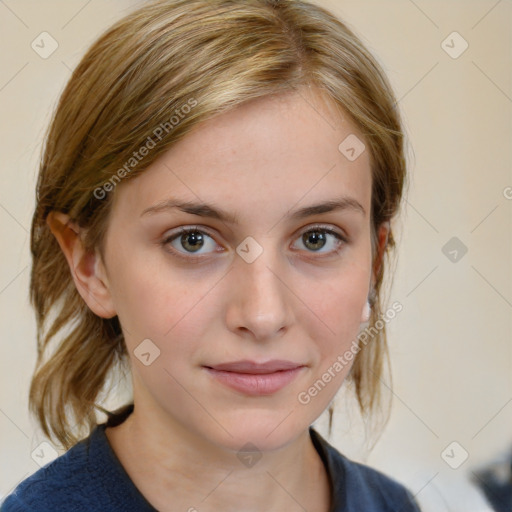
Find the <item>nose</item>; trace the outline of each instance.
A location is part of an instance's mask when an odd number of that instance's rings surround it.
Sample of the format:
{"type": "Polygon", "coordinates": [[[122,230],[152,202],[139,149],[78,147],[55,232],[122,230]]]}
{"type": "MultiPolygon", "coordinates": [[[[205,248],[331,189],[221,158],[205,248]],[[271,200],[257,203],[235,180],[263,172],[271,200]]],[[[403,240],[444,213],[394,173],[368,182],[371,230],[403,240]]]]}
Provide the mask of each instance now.
{"type": "Polygon", "coordinates": [[[268,341],[282,335],[289,328],[293,321],[293,294],[289,282],[289,273],[285,271],[285,266],[277,254],[273,254],[270,250],[264,250],[262,254],[250,264],[238,255],[234,264],[236,268],[229,273],[231,281],[229,285],[230,297],[227,305],[226,320],[228,328],[233,332],[258,341],[268,341]]]}

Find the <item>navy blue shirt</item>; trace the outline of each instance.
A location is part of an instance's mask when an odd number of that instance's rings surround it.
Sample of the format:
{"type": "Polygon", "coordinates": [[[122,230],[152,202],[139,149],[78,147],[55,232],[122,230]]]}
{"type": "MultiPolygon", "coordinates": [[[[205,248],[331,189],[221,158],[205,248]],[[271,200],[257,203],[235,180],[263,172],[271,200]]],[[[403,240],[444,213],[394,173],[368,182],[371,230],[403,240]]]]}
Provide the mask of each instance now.
{"type": "MultiPolygon", "coordinates": [[[[105,434],[105,427],[120,423],[110,421],[96,427],[87,438],[19,484],[12,494],[8,496],[1,507],[0,512],[59,512],[63,511],[84,512],[154,512],[155,510],[135,486],[124,469],[111,447],[105,434]]],[[[309,428],[311,439],[326,468],[331,485],[331,512],[421,512],[409,491],[396,481],[369,467],[349,460],[322,438],[314,429],[309,428]]]]}

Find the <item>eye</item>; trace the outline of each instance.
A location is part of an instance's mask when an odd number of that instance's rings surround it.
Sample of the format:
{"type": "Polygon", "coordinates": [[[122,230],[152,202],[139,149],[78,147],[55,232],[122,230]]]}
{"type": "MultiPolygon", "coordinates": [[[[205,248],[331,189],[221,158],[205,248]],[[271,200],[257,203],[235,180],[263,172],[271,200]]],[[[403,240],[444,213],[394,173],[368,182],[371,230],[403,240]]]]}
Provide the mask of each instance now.
{"type": "Polygon", "coordinates": [[[205,252],[212,252],[208,250],[201,252],[201,249],[210,247],[211,250],[215,250],[216,244],[211,236],[207,232],[200,230],[197,226],[186,228],[181,226],[176,234],[176,232],[168,236],[162,241],[162,245],[167,246],[171,246],[173,252],[188,259],[195,259],[195,256],[185,256],[188,255],[202,254],[205,252]]]}
{"type": "MultiPolygon", "coordinates": [[[[223,249],[219,249],[213,238],[205,230],[201,229],[197,226],[181,227],[176,231],[167,236],[162,240],[161,244],[174,254],[189,261],[200,260],[208,253],[215,252],[223,252],[223,249]]],[[[347,243],[347,239],[341,234],[329,227],[319,226],[314,227],[304,231],[298,240],[302,243],[306,251],[325,255],[338,253],[344,243],[347,243]],[[325,248],[328,250],[321,250],[325,248]]]]}
{"type": "Polygon", "coordinates": [[[347,242],[347,239],[342,235],[336,231],[328,227],[320,226],[315,226],[303,232],[299,239],[308,252],[324,254],[331,254],[338,253],[340,250],[342,245],[347,242]],[[326,250],[322,251],[326,246],[326,250]]]}

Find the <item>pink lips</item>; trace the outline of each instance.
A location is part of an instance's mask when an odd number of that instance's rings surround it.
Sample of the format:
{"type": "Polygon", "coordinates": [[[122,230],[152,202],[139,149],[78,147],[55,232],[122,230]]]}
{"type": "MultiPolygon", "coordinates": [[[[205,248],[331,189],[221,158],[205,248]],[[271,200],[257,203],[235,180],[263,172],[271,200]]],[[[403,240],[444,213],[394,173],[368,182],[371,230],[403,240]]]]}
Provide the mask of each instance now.
{"type": "Polygon", "coordinates": [[[217,380],[225,385],[242,393],[253,396],[264,395],[269,395],[275,393],[290,383],[305,366],[301,364],[283,360],[273,360],[262,364],[246,360],[226,363],[211,366],[205,366],[205,369],[217,380]]]}

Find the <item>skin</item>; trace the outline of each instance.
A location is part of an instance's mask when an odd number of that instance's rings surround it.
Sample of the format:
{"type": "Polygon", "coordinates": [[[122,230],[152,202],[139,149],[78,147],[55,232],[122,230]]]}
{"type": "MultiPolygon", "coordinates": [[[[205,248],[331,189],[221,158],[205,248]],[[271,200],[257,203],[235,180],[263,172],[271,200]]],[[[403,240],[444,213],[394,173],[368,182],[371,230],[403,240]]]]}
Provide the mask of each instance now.
{"type": "Polygon", "coordinates": [[[298,401],[299,393],[307,390],[348,349],[360,330],[364,305],[387,239],[389,225],[380,226],[377,256],[372,260],[370,237],[371,170],[368,150],[351,162],[337,148],[350,133],[364,140],[355,126],[314,92],[307,90],[252,101],[199,125],[137,177],[117,185],[103,255],[85,253],[80,241],[80,230],[64,214],[54,213],[47,220],[68,260],[77,288],[90,308],[101,317],[119,316],[131,362],[135,410],[122,425],[105,430],[110,444],[133,482],[158,510],[239,511],[283,511],[328,512],[330,490],[324,466],[312,444],[307,427],[328,407],[351,367],[344,367],[306,406],[298,401]],[[292,360],[306,365],[290,384],[270,396],[248,396],[215,381],[203,366],[243,359],[264,362],[273,359],[292,360]],[[146,209],[171,198],[210,203],[237,215],[238,224],[186,213],[177,209],[141,214],[146,209]],[[287,212],[347,195],[360,203],[365,212],[347,208],[296,220],[286,217],[287,212]],[[198,227],[205,241],[196,254],[179,235],[163,244],[180,226],[198,227]],[[151,339],[161,354],[147,367],[133,353],[143,339],[151,339]],[[249,264],[235,250],[249,235],[263,248],[262,254],[249,264]],[[236,453],[249,442],[256,446],[261,457],[251,468],[242,464],[236,453]],[[346,243],[327,233],[323,244],[310,238],[319,223],[346,237],[346,243]],[[186,258],[195,255],[203,258],[199,263],[186,258]]]}

